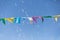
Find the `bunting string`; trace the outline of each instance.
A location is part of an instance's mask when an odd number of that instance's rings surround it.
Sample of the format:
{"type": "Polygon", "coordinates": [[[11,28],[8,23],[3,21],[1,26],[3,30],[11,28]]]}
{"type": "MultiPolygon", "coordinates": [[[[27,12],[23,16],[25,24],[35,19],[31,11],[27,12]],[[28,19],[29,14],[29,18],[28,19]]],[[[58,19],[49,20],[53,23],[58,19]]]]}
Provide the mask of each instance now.
{"type": "Polygon", "coordinates": [[[25,19],[23,20],[27,19],[31,22],[29,23],[33,23],[33,22],[37,23],[37,19],[43,20],[41,21],[44,22],[44,18],[54,18],[54,19],[57,23],[58,19],[59,17],[60,19],[60,15],[56,15],[54,16],[39,16],[27,17],[18,17],[14,18],[16,17],[6,18],[0,18],[0,22],[3,22],[1,23],[6,24],[6,20],[7,21],[11,23],[21,23],[21,19],[25,19]]]}

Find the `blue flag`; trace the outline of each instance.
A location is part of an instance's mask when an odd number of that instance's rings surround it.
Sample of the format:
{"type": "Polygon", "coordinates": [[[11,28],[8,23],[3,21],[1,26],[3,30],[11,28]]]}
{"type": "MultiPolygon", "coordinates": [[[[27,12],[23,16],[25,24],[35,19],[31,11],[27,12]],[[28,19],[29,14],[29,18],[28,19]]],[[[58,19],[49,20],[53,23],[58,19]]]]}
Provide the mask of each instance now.
{"type": "Polygon", "coordinates": [[[21,18],[17,17],[18,18],[14,18],[14,23],[20,23],[21,22],[21,18]]]}

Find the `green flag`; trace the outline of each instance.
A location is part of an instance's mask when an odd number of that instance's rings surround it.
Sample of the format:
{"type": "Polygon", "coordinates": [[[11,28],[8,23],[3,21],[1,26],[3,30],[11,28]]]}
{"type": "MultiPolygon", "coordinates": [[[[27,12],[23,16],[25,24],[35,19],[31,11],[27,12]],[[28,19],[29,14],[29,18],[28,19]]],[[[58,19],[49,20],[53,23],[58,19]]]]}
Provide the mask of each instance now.
{"type": "Polygon", "coordinates": [[[0,22],[1,20],[3,24],[6,24],[5,19],[6,18],[0,18],[0,22]]]}
{"type": "Polygon", "coordinates": [[[43,16],[43,18],[52,18],[52,16],[43,16]]]}

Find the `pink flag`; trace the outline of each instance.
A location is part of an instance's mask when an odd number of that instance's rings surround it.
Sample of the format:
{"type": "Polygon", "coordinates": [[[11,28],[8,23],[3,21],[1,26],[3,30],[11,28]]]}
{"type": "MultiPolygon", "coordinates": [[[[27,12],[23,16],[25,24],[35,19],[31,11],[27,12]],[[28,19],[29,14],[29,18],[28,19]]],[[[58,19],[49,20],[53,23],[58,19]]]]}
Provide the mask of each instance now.
{"type": "Polygon", "coordinates": [[[37,23],[37,19],[40,18],[38,16],[34,16],[32,17],[33,21],[37,23]]]}

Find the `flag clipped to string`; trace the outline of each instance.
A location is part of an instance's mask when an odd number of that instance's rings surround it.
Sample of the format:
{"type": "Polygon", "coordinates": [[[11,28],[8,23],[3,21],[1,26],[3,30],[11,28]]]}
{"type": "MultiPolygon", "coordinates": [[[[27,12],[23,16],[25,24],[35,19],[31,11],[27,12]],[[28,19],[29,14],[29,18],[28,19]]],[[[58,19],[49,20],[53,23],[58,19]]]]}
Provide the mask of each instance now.
{"type": "Polygon", "coordinates": [[[58,17],[56,17],[54,18],[56,22],[58,21],[58,17]]]}
{"type": "Polygon", "coordinates": [[[54,16],[55,21],[57,22],[59,17],[60,17],[60,15],[55,15],[57,16],[54,16]]]}
{"type": "Polygon", "coordinates": [[[58,16],[56,16],[58,15],[54,16],[54,19],[57,23],[58,19],[58,16]]]}
{"type": "Polygon", "coordinates": [[[44,18],[42,17],[41,16],[42,22],[44,22],[44,18]]]}
{"type": "Polygon", "coordinates": [[[33,21],[32,17],[27,17],[27,18],[30,22],[32,25],[33,21]]]}
{"type": "Polygon", "coordinates": [[[5,20],[10,21],[8,22],[13,23],[14,19],[14,17],[10,17],[12,18],[5,18],[5,20]]]}
{"type": "Polygon", "coordinates": [[[43,16],[43,18],[52,18],[52,16],[43,16]]]}
{"type": "Polygon", "coordinates": [[[21,18],[19,17],[15,18],[14,19],[14,23],[20,23],[21,22],[21,18]]]}
{"type": "Polygon", "coordinates": [[[38,16],[34,16],[32,17],[33,21],[37,23],[37,19],[40,18],[38,16]]]}
{"type": "Polygon", "coordinates": [[[6,18],[0,18],[0,22],[1,20],[3,24],[6,24],[5,19],[6,18]]]}
{"type": "Polygon", "coordinates": [[[41,16],[38,17],[43,21],[41,22],[44,22],[44,18],[41,16]]]}

